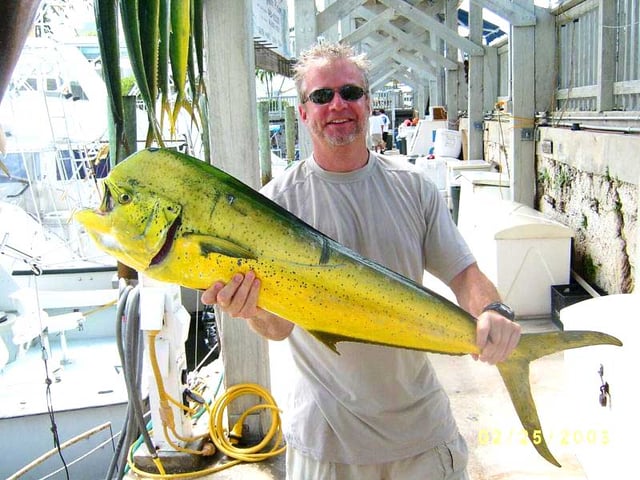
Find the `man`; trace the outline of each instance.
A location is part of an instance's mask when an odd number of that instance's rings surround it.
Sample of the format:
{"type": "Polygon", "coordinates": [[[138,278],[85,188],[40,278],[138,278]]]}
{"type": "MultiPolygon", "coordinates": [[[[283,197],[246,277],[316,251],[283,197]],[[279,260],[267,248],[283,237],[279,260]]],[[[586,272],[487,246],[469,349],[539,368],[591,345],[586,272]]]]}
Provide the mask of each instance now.
{"type": "Polygon", "coordinates": [[[388,138],[390,130],[390,120],[386,113],[384,109],[379,109],[381,118],[382,116],[383,125],[383,129],[382,138],[384,147],[381,153],[385,153],[384,152],[387,147],[388,143],[388,138]]]}
{"type": "MultiPolygon", "coordinates": [[[[310,132],[314,154],[264,187],[263,193],[324,233],[360,253],[420,283],[425,268],[449,284],[461,306],[477,317],[477,340],[481,360],[494,364],[507,358],[519,340],[520,327],[493,309],[503,310],[496,289],[482,273],[457,230],[436,187],[409,164],[377,156],[367,149],[367,120],[371,112],[366,60],[344,45],[328,43],[315,46],[301,55],[294,76],[300,99],[299,116],[310,132]]],[[[301,328],[257,307],[261,281],[251,272],[237,275],[228,283],[216,282],[202,296],[203,303],[216,303],[232,316],[244,318],[255,331],[272,340],[288,339],[298,375],[285,408],[288,480],[466,479],[467,450],[451,413],[447,397],[437,379],[426,354],[404,349],[345,342],[338,344],[339,356],[301,328]]]]}
{"type": "Polygon", "coordinates": [[[384,126],[383,119],[378,110],[374,110],[369,118],[369,122],[370,146],[375,152],[379,153],[383,153],[383,134],[384,126]]]}

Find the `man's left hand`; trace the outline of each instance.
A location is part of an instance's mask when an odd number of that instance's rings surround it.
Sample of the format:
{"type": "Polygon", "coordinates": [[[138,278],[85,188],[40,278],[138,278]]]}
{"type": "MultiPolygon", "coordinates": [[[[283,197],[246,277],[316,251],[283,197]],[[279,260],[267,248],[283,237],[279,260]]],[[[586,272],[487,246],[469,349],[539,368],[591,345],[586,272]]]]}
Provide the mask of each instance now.
{"type": "Polygon", "coordinates": [[[511,321],[494,311],[489,310],[482,313],[477,319],[477,332],[476,343],[481,353],[472,356],[475,358],[493,365],[506,360],[511,353],[517,346],[521,333],[521,326],[515,322],[511,321]]]}

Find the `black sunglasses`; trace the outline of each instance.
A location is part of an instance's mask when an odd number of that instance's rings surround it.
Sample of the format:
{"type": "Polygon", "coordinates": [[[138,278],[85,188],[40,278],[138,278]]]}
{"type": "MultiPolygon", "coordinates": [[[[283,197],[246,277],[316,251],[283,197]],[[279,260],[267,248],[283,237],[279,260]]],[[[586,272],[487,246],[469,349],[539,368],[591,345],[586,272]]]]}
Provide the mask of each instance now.
{"type": "Polygon", "coordinates": [[[306,98],[303,103],[310,101],[316,104],[322,105],[331,102],[334,97],[336,90],[341,98],[346,101],[357,101],[365,95],[365,90],[359,86],[347,84],[342,86],[337,89],[327,88],[322,88],[312,91],[306,98]]]}

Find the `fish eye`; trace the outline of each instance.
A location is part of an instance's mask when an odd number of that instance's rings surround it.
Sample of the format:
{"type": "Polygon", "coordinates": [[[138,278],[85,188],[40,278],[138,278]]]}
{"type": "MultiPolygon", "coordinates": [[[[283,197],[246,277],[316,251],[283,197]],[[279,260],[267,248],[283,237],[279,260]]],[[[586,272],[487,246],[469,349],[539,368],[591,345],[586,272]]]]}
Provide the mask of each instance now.
{"type": "Polygon", "coordinates": [[[122,204],[127,204],[131,202],[132,198],[130,194],[126,193],[121,193],[118,198],[119,203],[122,204]]]}

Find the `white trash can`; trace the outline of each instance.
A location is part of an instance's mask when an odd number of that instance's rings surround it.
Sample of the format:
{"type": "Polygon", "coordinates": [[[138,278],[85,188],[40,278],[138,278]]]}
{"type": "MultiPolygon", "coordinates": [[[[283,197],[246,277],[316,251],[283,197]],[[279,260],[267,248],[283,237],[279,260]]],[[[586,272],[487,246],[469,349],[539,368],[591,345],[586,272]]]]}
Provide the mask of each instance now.
{"type": "Polygon", "coordinates": [[[484,202],[481,208],[476,208],[474,216],[466,220],[465,226],[460,229],[484,273],[494,282],[503,300],[513,308],[519,317],[540,317],[551,316],[551,285],[570,283],[571,240],[574,231],[568,227],[550,219],[534,209],[513,201],[492,199],[484,202]]]}

